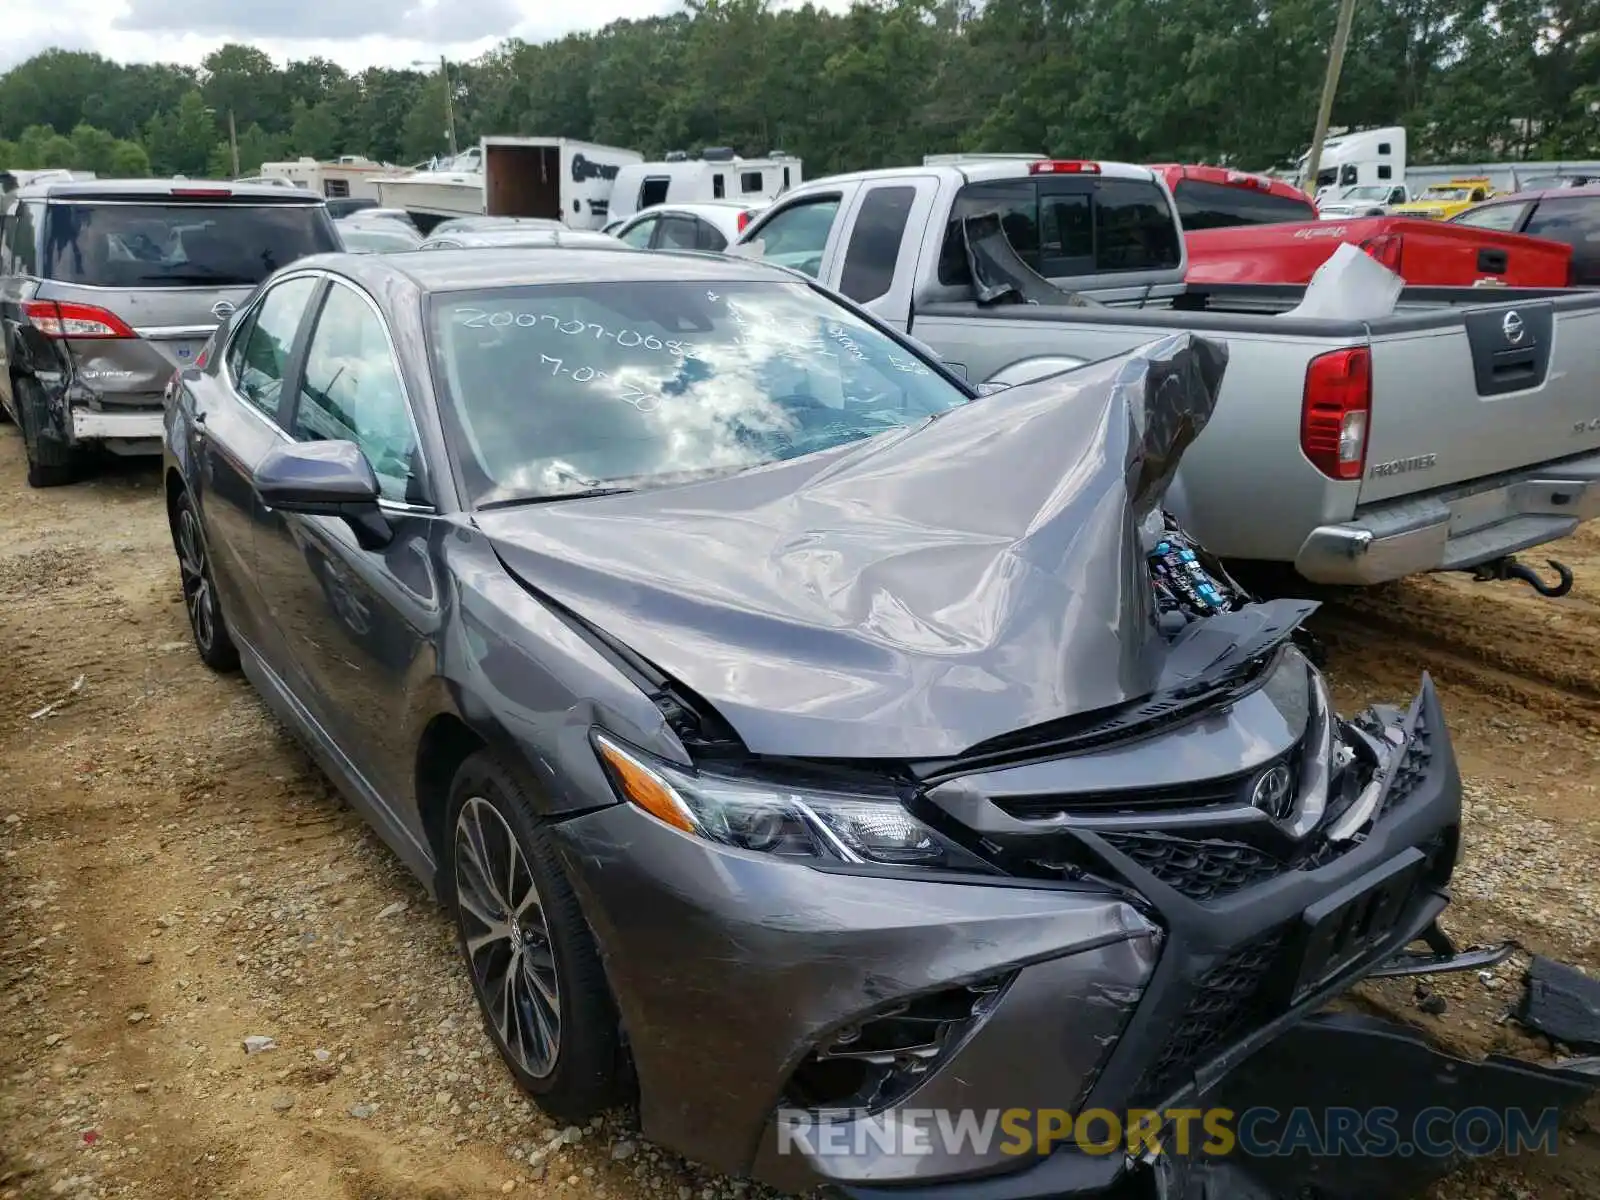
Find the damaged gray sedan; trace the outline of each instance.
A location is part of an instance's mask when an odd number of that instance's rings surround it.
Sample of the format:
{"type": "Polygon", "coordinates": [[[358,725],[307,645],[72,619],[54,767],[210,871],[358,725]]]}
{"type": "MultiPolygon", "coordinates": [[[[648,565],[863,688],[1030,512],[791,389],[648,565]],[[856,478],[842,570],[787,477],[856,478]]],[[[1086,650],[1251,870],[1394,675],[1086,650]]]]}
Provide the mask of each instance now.
{"type": "Polygon", "coordinates": [[[1130,1166],[1125,1155],[1017,1155],[969,1141],[904,1154],[852,1133],[901,1111],[1161,1109],[1193,1098],[1306,1013],[1436,928],[1457,854],[1460,779],[1431,684],[1408,705],[1341,720],[1298,640],[1310,603],[1253,603],[1160,510],[1161,492],[1213,409],[1225,349],[1186,334],[1050,379],[979,398],[915,345],[791,272],[707,256],[554,249],[310,258],[273,277],[169,392],[166,485],[183,588],[199,652],[217,670],[238,665],[389,843],[451,910],[488,1032],[520,1085],[564,1120],[636,1096],[644,1135],[701,1162],[776,1185],[1014,1198],[1093,1192],[1130,1166]]]}

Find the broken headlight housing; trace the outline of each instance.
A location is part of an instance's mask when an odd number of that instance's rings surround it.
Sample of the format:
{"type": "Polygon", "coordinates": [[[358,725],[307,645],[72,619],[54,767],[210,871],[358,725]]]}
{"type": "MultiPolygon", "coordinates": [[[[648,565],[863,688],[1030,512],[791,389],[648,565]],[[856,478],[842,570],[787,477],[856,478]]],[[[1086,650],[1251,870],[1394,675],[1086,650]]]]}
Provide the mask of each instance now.
{"type": "Polygon", "coordinates": [[[725,846],[813,864],[910,867],[967,873],[996,874],[995,868],[916,818],[893,789],[846,791],[808,784],[790,785],[770,778],[706,772],[676,766],[626,746],[609,736],[594,734],[595,747],[618,796],[679,831],[725,846]]]}

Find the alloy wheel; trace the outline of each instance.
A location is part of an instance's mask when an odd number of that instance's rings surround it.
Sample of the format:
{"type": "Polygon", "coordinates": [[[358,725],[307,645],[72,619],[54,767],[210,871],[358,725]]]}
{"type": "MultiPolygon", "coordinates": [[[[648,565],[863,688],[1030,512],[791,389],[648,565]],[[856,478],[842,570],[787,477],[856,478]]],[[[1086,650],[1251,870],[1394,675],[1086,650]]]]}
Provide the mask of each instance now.
{"type": "Polygon", "coordinates": [[[489,801],[473,795],[465,801],[456,820],[454,846],[456,898],[466,954],[487,1013],[503,1046],[532,1077],[545,1078],[554,1070],[560,1046],[561,1016],[557,969],[544,907],[525,855],[507,821],[489,801]]]}
{"type": "Polygon", "coordinates": [[[184,504],[178,515],[178,553],[183,597],[196,642],[203,653],[211,651],[215,641],[215,610],[212,580],[198,523],[192,508],[184,504]]]}

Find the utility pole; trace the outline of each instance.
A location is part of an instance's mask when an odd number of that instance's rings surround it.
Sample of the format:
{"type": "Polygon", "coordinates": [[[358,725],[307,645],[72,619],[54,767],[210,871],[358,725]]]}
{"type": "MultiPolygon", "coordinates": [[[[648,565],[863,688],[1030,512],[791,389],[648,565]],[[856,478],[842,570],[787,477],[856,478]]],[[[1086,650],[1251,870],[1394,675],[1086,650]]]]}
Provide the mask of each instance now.
{"type": "Polygon", "coordinates": [[[1321,158],[1343,61],[1351,30],[1355,0],[1341,0],[1333,42],[1330,51],[1325,80],[1318,111],[1313,141],[1308,157],[1303,187],[1314,197],[1318,189],[1317,180],[1321,158]]]}
{"type": "Polygon", "coordinates": [[[231,152],[233,178],[237,179],[241,175],[239,149],[236,130],[234,110],[230,107],[228,114],[229,136],[231,152]]]}
{"type": "Polygon", "coordinates": [[[457,151],[456,131],[453,113],[453,103],[452,88],[445,57],[441,55],[440,64],[442,81],[444,88],[447,125],[447,133],[449,153],[452,158],[456,157],[457,151]]]}

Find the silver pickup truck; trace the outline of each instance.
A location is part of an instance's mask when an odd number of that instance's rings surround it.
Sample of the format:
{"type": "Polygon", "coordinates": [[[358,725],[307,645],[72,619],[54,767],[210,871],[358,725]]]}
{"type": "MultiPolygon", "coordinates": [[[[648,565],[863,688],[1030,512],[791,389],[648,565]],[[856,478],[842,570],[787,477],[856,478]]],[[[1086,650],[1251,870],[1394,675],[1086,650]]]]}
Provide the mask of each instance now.
{"type": "Polygon", "coordinates": [[[1511,555],[1563,537],[1600,511],[1600,292],[1406,288],[1394,313],[1374,320],[1315,319],[1289,314],[1305,289],[1246,285],[1186,287],[1184,246],[1174,204],[1163,182],[1148,169],[1120,164],[993,158],[830,177],[792,189],[749,227],[733,251],[801,270],[922,343],[969,381],[988,391],[1119,354],[1181,329],[1227,342],[1231,362],[1213,420],[1184,460],[1167,505],[1214,552],[1235,559],[1291,564],[1310,581],[1333,584],[1371,584],[1433,570],[1472,569],[1483,579],[1518,575],[1548,590],[1511,555]]]}

